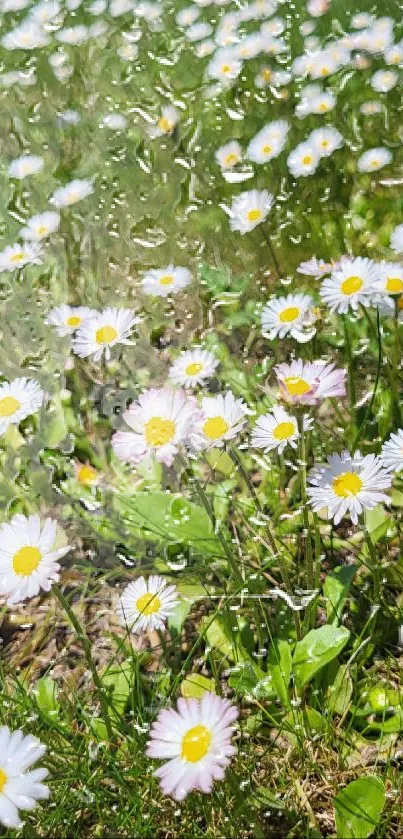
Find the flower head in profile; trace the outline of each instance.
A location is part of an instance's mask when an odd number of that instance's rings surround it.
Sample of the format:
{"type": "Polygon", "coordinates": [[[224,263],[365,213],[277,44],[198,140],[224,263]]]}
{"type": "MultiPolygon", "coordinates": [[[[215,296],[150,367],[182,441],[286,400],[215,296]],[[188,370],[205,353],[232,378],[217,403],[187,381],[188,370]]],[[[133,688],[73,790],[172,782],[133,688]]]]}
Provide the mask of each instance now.
{"type": "Polygon", "coordinates": [[[0,254],[0,273],[16,271],[30,264],[41,264],[43,251],[40,245],[35,242],[24,242],[24,245],[17,243],[7,246],[0,254]]]}
{"type": "Polygon", "coordinates": [[[395,472],[401,472],[403,469],[403,429],[398,429],[398,432],[393,432],[387,441],[383,444],[380,457],[381,462],[385,469],[395,472]]]}
{"type": "Polygon", "coordinates": [[[88,179],[75,179],[63,186],[57,189],[50,198],[50,203],[59,209],[68,207],[84,199],[93,193],[94,189],[92,180],[88,179]]]}
{"type": "Polygon", "coordinates": [[[219,363],[212,353],[202,349],[199,348],[182,353],[176,360],[169,371],[169,379],[176,384],[187,388],[191,388],[203,383],[207,379],[214,375],[215,370],[219,363]]]}
{"type": "Polygon", "coordinates": [[[240,232],[243,235],[251,231],[257,226],[265,221],[273,204],[274,197],[266,190],[258,190],[254,189],[240,194],[233,199],[231,207],[227,212],[230,218],[230,225],[232,230],[240,232]]]}
{"type": "Polygon", "coordinates": [[[301,262],[297,269],[298,273],[300,273],[306,276],[312,276],[316,278],[316,279],[320,279],[331,271],[333,267],[332,263],[328,263],[322,259],[318,259],[315,257],[313,257],[309,260],[301,262]]]}
{"type": "Polygon", "coordinates": [[[152,575],[146,579],[141,577],[127,586],[121,594],[118,606],[118,612],[122,622],[134,633],[144,632],[148,629],[155,630],[160,630],[164,628],[167,619],[177,606],[179,601],[176,585],[168,585],[163,577],[156,575],[152,575]]]}
{"type": "Polygon", "coordinates": [[[121,460],[133,464],[137,464],[147,457],[154,456],[156,460],[170,466],[180,447],[188,443],[196,421],[200,413],[193,398],[188,397],[184,391],[171,388],[152,389],[142,392],[137,402],[131,404],[123,414],[123,418],[130,431],[119,431],[113,435],[112,444],[115,453],[121,460]]]}
{"type": "Polygon", "coordinates": [[[262,312],[262,331],[271,341],[277,337],[283,338],[289,335],[303,344],[308,341],[315,335],[313,301],[309,295],[299,293],[271,299],[265,306],[262,312]]]}
{"type": "Polygon", "coordinates": [[[60,223],[60,214],[54,211],[48,211],[43,213],[33,216],[27,220],[26,225],[21,231],[21,236],[26,240],[39,241],[47,237],[57,230],[60,223]]]}
{"type": "Polygon", "coordinates": [[[21,180],[30,175],[35,174],[42,170],[44,163],[44,161],[42,157],[34,155],[24,155],[12,161],[8,168],[8,173],[11,178],[21,180]]]}
{"type": "Polygon", "coordinates": [[[84,321],[90,317],[96,317],[98,313],[94,310],[83,306],[73,307],[66,304],[62,304],[54,308],[49,312],[45,322],[50,325],[54,326],[61,337],[75,333],[80,328],[84,321]]]}
{"type": "Polygon", "coordinates": [[[4,383],[0,385],[0,435],[4,434],[10,425],[18,425],[22,420],[31,415],[38,412],[44,401],[44,392],[38,383],[34,380],[23,377],[14,380],[9,383],[4,383]]]}
{"type": "Polygon", "coordinates": [[[89,463],[83,463],[77,460],[74,465],[75,478],[77,482],[83,486],[91,487],[95,486],[99,483],[100,477],[100,473],[89,463]]]}
{"type": "Polygon", "coordinates": [[[7,726],[0,726],[0,821],[6,828],[21,829],[23,824],[20,818],[19,810],[34,810],[37,801],[49,798],[50,792],[48,786],[42,783],[48,774],[48,770],[44,768],[29,769],[46,753],[46,748],[37,738],[30,734],[26,735],[20,730],[11,731],[7,726]]]}
{"type": "MultiPolygon", "coordinates": [[[[294,450],[297,446],[299,435],[298,425],[295,417],[287,412],[282,406],[277,405],[269,412],[259,417],[253,430],[252,434],[251,443],[252,447],[261,448],[266,453],[276,449],[280,455],[289,444],[294,450]]],[[[313,420],[304,418],[304,429],[307,430],[311,427],[313,420]]]]}
{"type": "Polygon", "coordinates": [[[237,749],[231,743],[234,723],[238,716],[238,709],[227,700],[207,691],[200,700],[179,698],[176,709],[163,709],[151,727],[147,751],[148,757],[164,759],[168,761],[154,773],[160,780],[162,791],[178,801],[183,801],[190,791],[196,789],[204,793],[211,793],[214,781],[224,779],[225,771],[237,749]]]}
{"type": "Polygon", "coordinates": [[[152,269],[146,272],[142,280],[142,287],[145,294],[152,296],[168,297],[170,295],[182,290],[191,283],[192,279],[191,273],[187,268],[181,267],[175,267],[172,263],[162,269],[152,269]]]}
{"type": "Polygon", "coordinates": [[[192,445],[195,450],[209,449],[215,447],[222,447],[227,442],[235,438],[241,431],[245,424],[248,408],[241,398],[236,398],[230,390],[225,393],[214,396],[207,396],[202,399],[201,408],[202,413],[196,424],[195,430],[192,436],[192,445]]]}
{"type": "Polygon", "coordinates": [[[48,592],[53,582],[59,579],[60,566],[58,560],[70,550],[70,546],[57,547],[57,522],[49,517],[42,522],[38,515],[31,515],[27,517],[21,514],[17,514],[10,521],[3,524],[0,528],[0,593],[6,596],[8,604],[12,605],[35,596],[42,590],[48,592]]]}
{"type": "Polygon", "coordinates": [[[382,502],[389,503],[390,499],[383,491],[391,486],[391,479],[380,458],[373,454],[363,456],[358,452],[351,456],[348,451],[344,451],[341,455],[335,454],[329,456],[326,463],[315,466],[309,474],[309,486],[307,490],[310,501],[315,512],[327,507],[327,517],[338,524],[344,516],[348,515],[355,525],[358,521],[358,516],[365,510],[370,510],[382,502]]]}
{"type": "Polygon", "coordinates": [[[138,324],[140,320],[131,309],[120,309],[109,307],[102,312],[84,318],[77,331],[76,336],[72,342],[72,348],[75,354],[83,358],[92,356],[95,361],[99,361],[104,353],[107,360],[111,357],[111,349],[118,344],[127,345],[131,343],[129,339],[134,326],[138,324]]]}
{"type": "Polygon", "coordinates": [[[377,286],[381,293],[394,296],[403,294],[403,265],[395,262],[385,262],[378,265],[379,275],[379,279],[377,286]]]}
{"type": "Polygon", "coordinates": [[[390,245],[391,249],[397,254],[403,254],[403,224],[399,224],[401,225],[396,226],[393,231],[391,236],[390,245]]]}
{"type": "Polygon", "coordinates": [[[344,396],[346,392],[345,380],[347,372],[343,369],[336,368],[334,364],[328,364],[324,361],[308,362],[298,359],[289,364],[283,363],[278,365],[274,368],[280,387],[280,392],[283,399],[290,404],[311,405],[316,405],[325,398],[344,396]]]}
{"type": "Polygon", "coordinates": [[[392,162],[392,155],[390,151],[383,147],[378,147],[366,151],[360,156],[357,162],[357,169],[361,172],[368,172],[377,171],[392,162]]]}
{"type": "Polygon", "coordinates": [[[242,157],[242,148],[239,142],[235,140],[233,140],[218,148],[215,154],[216,161],[223,171],[231,169],[241,161],[242,157]]]}
{"type": "Polygon", "coordinates": [[[356,310],[360,304],[367,306],[372,305],[377,288],[377,282],[379,274],[376,264],[371,259],[358,257],[356,258],[342,257],[331,276],[325,279],[321,286],[320,293],[322,300],[329,306],[330,310],[340,313],[345,313],[350,309],[356,310]]]}

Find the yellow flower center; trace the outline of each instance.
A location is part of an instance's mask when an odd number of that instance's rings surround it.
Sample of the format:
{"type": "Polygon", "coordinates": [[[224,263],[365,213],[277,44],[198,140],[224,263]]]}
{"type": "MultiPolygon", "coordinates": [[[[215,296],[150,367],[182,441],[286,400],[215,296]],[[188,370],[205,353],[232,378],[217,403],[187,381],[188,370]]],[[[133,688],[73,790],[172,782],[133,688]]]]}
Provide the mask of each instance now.
{"type": "Polygon", "coordinates": [[[11,416],[18,411],[21,405],[19,401],[12,396],[7,396],[0,399],[0,417],[7,417],[11,416]]]}
{"type": "Polygon", "coordinates": [[[2,792],[4,787],[7,782],[8,778],[7,774],[0,768],[0,795],[2,792]]]}
{"type": "Polygon", "coordinates": [[[269,154],[272,152],[272,147],[269,145],[265,145],[262,149],[262,151],[263,153],[268,155],[269,154]]]}
{"type": "Polygon", "coordinates": [[[94,483],[97,478],[97,472],[92,466],[88,465],[82,465],[79,469],[77,473],[77,479],[80,483],[84,485],[88,485],[94,483]]]}
{"type": "Polygon", "coordinates": [[[341,292],[346,295],[350,295],[356,293],[361,289],[363,285],[363,281],[360,277],[356,276],[351,276],[346,278],[341,285],[341,292]]]}
{"type": "Polygon", "coordinates": [[[25,256],[24,252],[22,251],[16,253],[11,256],[10,261],[14,263],[15,262],[19,262],[23,260],[25,256]]]}
{"type": "Polygon", "coordinates": [[[403,279],[396,277],[387,277],[386,290],[392,294],[397,294],[403,292],[403,279]]]}
{"type": "Polygon", "coordinates": [[[173,282],[173,278],[174,279],[172,275],[165,275],[161,277],[159,281],[161,285],[165,285],[163,286],[169,285],[173,282]]]}
{"type": "Polygon", "coordinates": [[[75,327],[79,326],[82,320],[82,318],[78,316],[69,316],[66,321],[66,325],[70,327],[75,327]]]}
{"type": "Polygon", "coordinates": [[[118,336],[118,331],[114,327],[106,325],[98,329],[95,336],[97,344],[107,344],[112,342],[118,336]]]}
{"type": "Polygon", "coordinates": [[[203,368],[202,364],[198,362],[196,362],[189,364],[185,369],[186,376],[187,375],[192,376],[196,376],[203,368]]]}
{"type": "Polygon", "coordinates": [[[307,394],[311,389],[311,385],[300,377],[289,377],[284,380],[284,384],[286,388],[291,396],[301,396],[307,394]]]}
{"type": "Polygon", "coordinates": [[[23,576],[29,576],[38,566],[42,557],[41,551],[37,547],[31,546],[26,546],[21,548],[14,554],[13,561],[13,569],[16,574],[23,576]]]}
{"type": "Polygon", "coordinates": [[[225,65],[222,65],[221,69],[223,73],[227,73],[231,71],[231,66],[227,64],[223,64],[225,65]]]}
{"type": "Polygon", "coordinates": [[[253,222],[258,220],[261,218],[262,214],[261,210],[257,209],[253,209],[248,212],[247,217],[248,221],[253,222]]]}
{"type": "Polygon", "coordinates": [[[345,498],[356,494],[361,490],[363,483],[360,477],[355,472],[345,472],[333,479],[332,486],[335,493],[338,497],[345,498]]]}
{"type": "Polygon", "coordinates": [[[230,166],[235,164],[239,160],[238,156],[235,152],[231,152],[233,153],[230,153],[226,156],[224,161],[225,165],[230,166]]]}
{"type": "Polygon", "coordinates": [[[229,426],[223,417],[217,416],[208,419],[205,423],[203,427],[203,431],[206,436],[212,440],[216,440],[223,436],[226,432],[228,430],[229,426]]]}
{"type": "Polygon", "coordinates": [[[374,168],[378,167],[379,165],[379,160],[377,159],[373,159],[370,165],[374,168]]]}
{"type": "Polygon", "coordinates": [[[329,145],[329,141],[325,139],[321,141],[321,145],[323,148],[327,148],[329,145]]]}
{"type": "Polygon", "coordinates": [[[168,118],[163,116],[159,119],[158,124],[158,128],[165,133],[167,133],[171,132],[173,127],[172,123],[168,118]]]}
{"type": "Polygon", "coordinates": [[[47,232],[48,228],[45,226],[39,226],[37,229],[37,234],[41,236],[45,234],[47,232]]]}
{"type": "Polygon", "coordinates": [[[136,602],[136,607],[139,612],[143,615],[147,616],[158,612],[161,606],[161,601],[157,595],[152,593],[145,593],[138,598],[136,602]]]}
{"type": "Polygon", "coordinates": [[[327,76],[329,72],[329,71],[327,67],[323,67],[321,71],[321,75],[323,76],[327,76]]]}
{"type": "Polygon", "coordinates": [[[152,417],[147,421],[145,428],[145,437],[148,444],[155,447],[161,446],[167,444],[174,437],[175,431],[175,424],[172,420],[159,417],[152,417]]]}
{"type": "Polygon", "coordinates": [[[312,156],[310,155],[305,155],[302,160],[302,163],[305,165],[307,165],[311,163],[312,161],[312,156]]]}
{"type": "Polygon", "coordinates": [[[271,78],[272,74],[271,70],[267,69],[263,69],[261,74],[264,81],[269,81],[271,78]]]}
{"type": "Polygon", "coordinates": [[[286,323],[294,321],[299,315],[300,311],[298,307],[290,307],[285,309],[280,313],[279,318],[281,322],[286,323]]]}
{"type": "Polygon", "coordinates": [[[318,111],[322,112],[326,112],[328,109],[328,105],[325,103],[321,103],[318,107],[318,111]]]}
{"type": "Polygon", "coordinates": [[[187,731],[182,740],[181,758],[189,762],[195,763],[201,760],[207,753],[210,747],[211,741],[211,732],[203,725],[197,725],[187,731]]]}
{"type": "Polygon", "coordinates": [[[295,433],[295,425],[291,422],[282,422],[275,428],[273,432],[273,436],[278,440],[282,440],[287,439],[295,433]]]}

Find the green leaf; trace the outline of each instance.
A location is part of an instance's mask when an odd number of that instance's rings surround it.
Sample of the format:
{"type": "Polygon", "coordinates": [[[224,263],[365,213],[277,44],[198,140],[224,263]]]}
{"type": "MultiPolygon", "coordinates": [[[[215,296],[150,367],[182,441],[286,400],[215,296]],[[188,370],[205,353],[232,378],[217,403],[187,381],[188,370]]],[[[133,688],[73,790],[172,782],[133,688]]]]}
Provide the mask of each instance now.
{"type": "Polygon", "coordinates": [[[196,551],[205,555],[223,556],[223,550],[219,541],[214,534],[213,525],[205,509],[187,500],[182,496],[159,491],[155,492],[138,492],[130,498],[120,496],[116,498],[117,508],[129,528],[134,528],[149,539],[159,541],[180,543],[192,546],[196,551]]]}
{"type": "Polygon", "coordinates": [[[180,689],[182,696],[186,698],[201,698],[205,692],[211,692],[215,693],[215,685],[214,680],[197,673],[191,673],[181,682],[180,689]]]}
{"type": "Polygon", "coordinates": [[[340,666],[338,669],[333,683],[329,685],[327,693],[328,699],[328,706],[331,713],[342,716],[348,707],[353,691],[353,683],[349,672],[346,666],[340,666]]]}
{"type": "Polygon", "coordinates": [[[340,622],[345,601],[352,581],[356,572],[356,565],[344,565],[342,566],[336,566],[326,578],[323,588],[324,595],[327,601],[326,606],[327,616],[330,624],[336,624],[340,622]]]}
{"type": "Polygon", "coordinates": [[[334,801],[337,835],[341,839],[365,839],[373,833],[379,823],[381,814],[385,805],[385,793],[384,786],[381,780],[374,776],[367,776],[351,782],[348,786],[339,792],[334,801]]]}
{"type": "Polygon", "coordinates": [[[132,688],[134,679],[133,666],[130,661],[124,661],[118,666],[108,669],[104,674],[102,678],[102,682],[105,688],[109,689],[111,694],[110,701],[112,707],[111,716],[121,715],[126,707],[132,688]]]}
{"type": "Polygon", "coordinates": [[[292,659],[290,645],[287,640],[275,639],[271,645],[268,656],[268,670],[271,677],[274,688],[284,707],[289,707],[290,701],[288,690],[292,666],[292,659]]]}
{"type": "Polygon", "coordinates": [[[41,711],[48,716],[56,717],[60,710],[60,705],[57,698],[57,685],[51,677],[46,676],[38,680],[34,691],[37,703],[41,711]]]}
{"type": "Polygon", "coordinates": [[[335,627],[328,624],[317,629],[312,630],[300,641],[296,645],[293,658],[293,670],[297,686],[302,687],[310,681],[316,673],[339,654],[346,644],[350,636],[350,632],[345,627],[335,627]]]}

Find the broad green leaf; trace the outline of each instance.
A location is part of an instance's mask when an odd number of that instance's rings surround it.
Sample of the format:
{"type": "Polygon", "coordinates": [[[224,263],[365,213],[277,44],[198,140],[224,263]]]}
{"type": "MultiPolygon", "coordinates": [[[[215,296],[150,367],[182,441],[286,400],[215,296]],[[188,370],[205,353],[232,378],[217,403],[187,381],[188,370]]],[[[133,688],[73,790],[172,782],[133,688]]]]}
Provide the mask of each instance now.
{"type": "Polygon", "coordinates": [[[302,687],[310,681],[316,673],[339,654],[346,644],[350,636],[350,632],[345,627],[335,627],[328,624],[317,629],[312,630],[300,641],[296,645],[293,658],[293,670],[297,686],[302,687]]]}
{"type": "MultiPolygon", "coordinates": [[[[134,678],[133,667],[131,661],[124,661],[120,665],[112,667],[105,672],[102,678],[102,682],[105,688],[111,691],[110,701],[117,714],[122,714],[127,704],[132,688],[134,678]]],[[[112,716],[114,715],[112,709],[112,716]]]]}
{"type": "Polygon", "coordinates": [[[215,692],[215,684],[214,680],[197,673],[191,673],[181,682],[180,689],[182,696],[186,698],[201,698],[205,692],[215,692]]]}
{"type": "Polygon", "coordinates": [[[37,703],[41,711],[47,715],[54,717],[58,715],[60,709],[60,705],[57,698],[57,685],[53,679],[47,675],[37,681],[34,691],[37,703]]]}
{"type": "Polygon", "coordinates": [[[292,664],[292,659],[290,645],[287,640],[277,639],[273,641],[269,650],[268,659],[268,670],[271,677],[274,688],[284,707],[289,707],[290,703],[288,688],[291,674],[292,664]]]}
{"type": "Polygon", "coordinates": [[[379,822],[386,801],[384,786],[381,780],[374,776],[367,776],[351,782],[347,787],[340,791],[334,800],[334,804],[337,834],[340,839],[367,839],[375,830],[379,822]]]}
{"type": "Polygon", "coordinates": [[[343,566],[336,566],[326,578],[323,588],[323,592],[326,599],[326,608],[328,620],[330,624],[336,624],[340,622],[345,601],[347,597],[350,586],[356,572],[356,565],[345,565],[343,566]]]}
{"type": "Polygon", "coordinates": [[[329,710],[333,713],[340,716],[344,714],[350,702],[353,691],[353,683],[349,672],[346,666],[340,666],[338,669],[333,683],[329,685],[327,692],[329,710]]]}
{"type": "Polygon", "coordinates": [[[229,679],[229,684],[239,695],[252,695],[259,682],[259,676],[262,677],[263,673],[258,674],[251,661],[244,661],[236,667],[232,669],[229,679]]]}

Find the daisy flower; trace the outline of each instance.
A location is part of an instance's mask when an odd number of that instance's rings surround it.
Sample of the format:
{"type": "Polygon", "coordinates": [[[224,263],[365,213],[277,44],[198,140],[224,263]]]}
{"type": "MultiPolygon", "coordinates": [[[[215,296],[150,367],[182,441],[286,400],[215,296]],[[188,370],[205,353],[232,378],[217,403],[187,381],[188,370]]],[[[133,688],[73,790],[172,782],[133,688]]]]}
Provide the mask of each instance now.
{"type": "Polygon", "coordinates": [[[375,91],[380,92],[387,92],[391,90],[396,84],[398,80],[398,75],[396,71],[390,70],[380,70],[374,73],[370,81],[371,86],[375,91]]]}
{"type": "Polygon", "coordinates": [[[110,349],[117,344],[130,344],[129,336],[132,329],[140,320],[131,309],[120,309],[109,307],[102,312],[86,317],[78,328],[76,336],[72,342],[72,348],[74,353],[83,358],[93,356],[94,361],[99,361],[104,353],[107,360],[111,357],[110,349]]]}
{"type": "Polygon", "coordinates": [[[19,814],[19,809],[32,811],[36,805],[36,801],[47,799],[50,794],[49,787],[42,783],[49,771],[45,768],[38,768],[28,771],[33,764],[45,754],[46,748],[37,738],[31,735],[26,735],[20,730],[11,731],[7,726],[0,726],[0,822],[7,828],[20,829],[24,826],[19,814]]]}
{"type": "Polygon", "coordinates": [[[224,171],[232,168],[242,160],[242,148],[239,142],[234,140],[220,147],[215,153],[215,157],[218,164],[224,171]]]}
{"type": "Polygon", "coordinates": [[[92,181],[89,179],[75,179],[63,186],[59,188],[55,191],[50,199],[50,203],[59,209],[70,206],[84,199],[93,193],[94,190],[92,181]]]}
{"type": "Polygon", "coordinates": [[[379,283],[378,287],[380,291],[389,295],[399,295],[403,293],[403,265],[398,263],[388,262],[379,265],[379,283]]]}
{"type": "Polygon", "coordinates": [[[136,403],[132,403],[123,414],[123,419],[131,431],[120,431],[114,434],[112,440],[112,446],[116,455],[123,461],[133,464],[137,464],[145,458],[151,456],[155,456],[156,460],[170,466],[181,444],[187,444],[195,423],[200,414],[194,401],[186,395],[184,391],[171,388],[157,389],[153,388],[142,393],[136,403]]]}
{"type": "Polygon", "coordinates": [[[195,349],[183,353],[174,363],[170,369],[168,376],[174,383],[189,388],[201,384],[213,375],[215,370],[219,363],[212,353],[206,350],[200,349],[195,349]]]}
{"type": "MultiPolygon", "coordinates": [[[[252,433],[251,443],[254,447],[263,449],[265,454],[276,448],[281,455],[288,443],[295,450],[299,435],[298,426],[296,418],[288,413],[282,406],[274,406],[272,410],[258,418],[252,433]]],[[[311,427],[313,420],[304,418],[304,427],[306,431],[311,427]]]]}
{"type": "Polygon", "coordinates": [[[403,253],[403,224],[399,224],[401,225],[396,226],[391,235],[390,244],[391,249],[396,253],[399,254],[403,253]]]}
{"type": "Polygon", "coordinates": [[[187,268],[181,267],[175,267],[172,263],[164,268],[148,270],[142,280],[142,287],[145,294],[155,296],[166,297],[183,289],[191,283],[192,279],[191,273],[187,268]]]}
{"type": "Polygon", "coordinates": [[[312,276],[316,278],[316,279],[320,279],[331,271],[333,266],[332,263],[328,263],[322,259],[317,259],[316,257],[312,257],[310,260],[301,262],[296,271],[306,276],[312,276]]]}
{"type": "Polygon", "coordinates": [[[320,156],[325,157],[329,156],[343,145],[344,139],[338,130],[331,126],[328,126],[319,128],[311,132],[309,139],[315,149],[320,156]]]}
{"type": "Polygon", "coordinates": [[[12,605],[35,596],[42,590],[48,592],[53,582],[58,580],[60,567],[58,560],[71,550],[70,546],[56,547],[57,531],[57,522],[48,517],[43,523],[38,515],[31,515],[27,517],[21,514],[17,514],[11,520],[0,527],[0,592],[7,596],[7,604],[12,605]]]}
{"type": "Polygon", "coordinates": [[[367,258],[356,257],[358,258],[342,257],[340,261],[330,277],[326,278],[322,284],[320,291],[321,298],[329,307],[332,312],[345,313],[351,308],[357,310],[359,303],[369,307],[373,301],[376,285],[379,275],[377,267],[373,261],[367,258]]]}
{"type": "Polygon", "coordinates": [[[43,169],[44,162],[42,157],[34,155],[23,155],[11,162],[8,168],[8,173],[11,178],[21,180],[30,175],[37,173],[43,169]]]}
{"type": "Polygon", "coordinates": [[[246,422],[247,407],[243,400],[234,396],[233,392],[229,391],[222,395],[204,397],[201,404],[202,414],[196,424],[192,439],[192,445],[195,450],[200,450],[223,446],[225,442],[232,440],[239,434],[246,422]]]}
{"type": "Polygon", "coordinates": [[[149,757],[169,760],[163,766],[156,770],[155,775],[159,777],[163,792],[181,802],[191,790],[197,789],[205,793],[210,793],[215,780],[223,780],[226,769],[237,749],[231,745],[234,723],[238,716],[238,709],[227,700],[207,691],[200,700],[179,698],[177,704],[177,710],[165,709],[160,712],[150,731],[150,739],[147,746],[147,753],[149,757]]]}
{"type": "Polygon", "coordinates": [[[291,173],[295,177],[312,175],[315,172],[320,159],[320,156],[318,152],[314,147],[313,143],[306,141],[307,142],[300,143],[289,155],[287,159],[287,165],[291,173]]]}
{"type": "Polygon", "coordinates": [[[60,222],[60,216],[58,212],[48,211],[41,214],[36,215],[27,220],[26,225],[21,231],[21,236],[26,240],[40,241],[45,238],[58,229],[60,222]]]}
{"type": "Polygon", "coordinates": [[[392,162],[392,153],[387,149],[382,147],[378,147],[366,151],[361,155],[357,161],[357,169],[361,172],[366,172],[377,171],[392,162]]]}
{"type": "Polygon", "coordinates": [[[213,29],[210,23],[204,22],[198,22],[186,29],[185,33],[185,38],[192,43],[196,42],[201,41],[211,35],[213,29]]]}
{"type": "Polygon", "coordinates": [[[373,115],[381,112],[382,108],[382,103],[375,101],[367,101],[360,106],[360,112],[367,116],[373,115]]]}
{"type": "Polygon", "coordinates": [[[180,113],[172,104],[162,107],[161,114],[153,131],[154,136],[172,135],[180,119],[180,113]]]}
{"type": "Polygon", "coordinates": [[[216,51],[207,67],[207,76],[212,79],[216,79],[225,85],[229,84],[238,77],[242,68],[242,62],[236,53],[231,49],[222,48],[216,51]]]}
{"type": "Polygon", "coordinates": [[[403,429],[398,429],[398,431],[391,434],[390,438],[386,441],[382,447],[380,459],[385,469],[396,472],[399,472],[403,470],[403,429]]]}
{"type": "Polygon", "coordinates": [[[265,306],[262,312],[262,331],[271,341],[277,337],[283,338],[289,335],[301,342],[308,342],[315,333],[315,328],[311,328],[314,321],[313,304],[313,299],[309,295],[301,294],[292,294],[278,298],[272,298],[265,306]]]}
{"type": "Polygon", "coordinates": [[[44,401],[44,392],[37,382],[34,380],[23,377],[15,379],[9,383],[4,383],[0,385],[0,435],[3,435],[11,424],[18,425],[22,420],[31,415],[38,412],[44,401]]]}
{"type": "Polygon", "coordinates": [[[51,42],[48,34],[44,30],[36,21],[30,20],[28,16],[20,25],[4,35],[0,43],[8,50],[12,50],[16,49],[23,50],[31,50],[46,46],[51,42]]]}
{"type": "Polygon", "coordinates": [[[82,324],[85,319],[97,316],[97,311],[82,306],[78,307],[72,307],[62,303],[61,305],[52,309],[49,313],[45,321],[48,324],[56,327],[57,333],[62,337],[74,333],[82,324]]]}
{"type": "Polygon", "coordinates": [[[306,489],[314,510],[319,511],[327,506],[327,519],[334,519],[336,526],[344,516],[349,515],[353,523],[357,524],[359,515],[365,510],[370,510],[382,502],[389,503],[390,499],[383,491],[391,486],[391,477],[384,468],[381,459],[373,454],[363,456],[357,451],[352,457],[347,450],[340,455],[336,454],[330,455],[325,464],[318,465],[311,470],[308,479],[311,486],[306,489]]]}
{"type": "Polygon", "coordinates": [[[242,193],[234,198],[232,202],[231,208],[226,210],[230,218],[230,226],[233,231],[238,231],[243,235],[251,231],[257,226],[266,220],[274,200],[273,195],[266,190],[258,190],[254,189],[242,193]]]}
{"type": "Polygon", "coordinates": [[[344,396],[346,392],[345,380],[347,371],[335,367],[334,363],[328,364],[323,361],[305,362],[300,358],[288,364],[284,363],[278,365],[274,368],[280,387],[280,392],[283,399],[291,404],[312,405],[318,404],[323,399],[338,396],[344,396]]]}
{"type": "Polygon", "coordinates": [[[35,243],[24,243],[23,245],[16,243],[5,248],[3,252],[0,252],[0,273],[7,271],[12,271],[19,270],[29,264],[41,264],[43,251],[40,245],[35,243]]]}
{"type": "Polygon", "coordinates": [[[385,51],[385,60],[386,64],[391,65],[397,65],[403,63],[403,43],[401,40],[398,44],[394,44],[385,51]]]}
{"type": "Polygon", "coordinates": [[[284,147],[289,129],[287,121],[283,120],[278,120],[263,127],[250,142],[247,148],[247,155],[251,161],[260,164],[268,162],[279,155],[284,147]]]}
{"type": "Polygon", "coordinates": [[[178,604],[179,600],[177,589],[175,585],[168,585],[163,577],[156,575],[152,575],[146,580],[143,576],[128,585],[121,594],[118,606],[118,612],[123,624],[127,625],[134,634],[148,630],[160,630],[164,628],[167,619],[178,604]]]}

